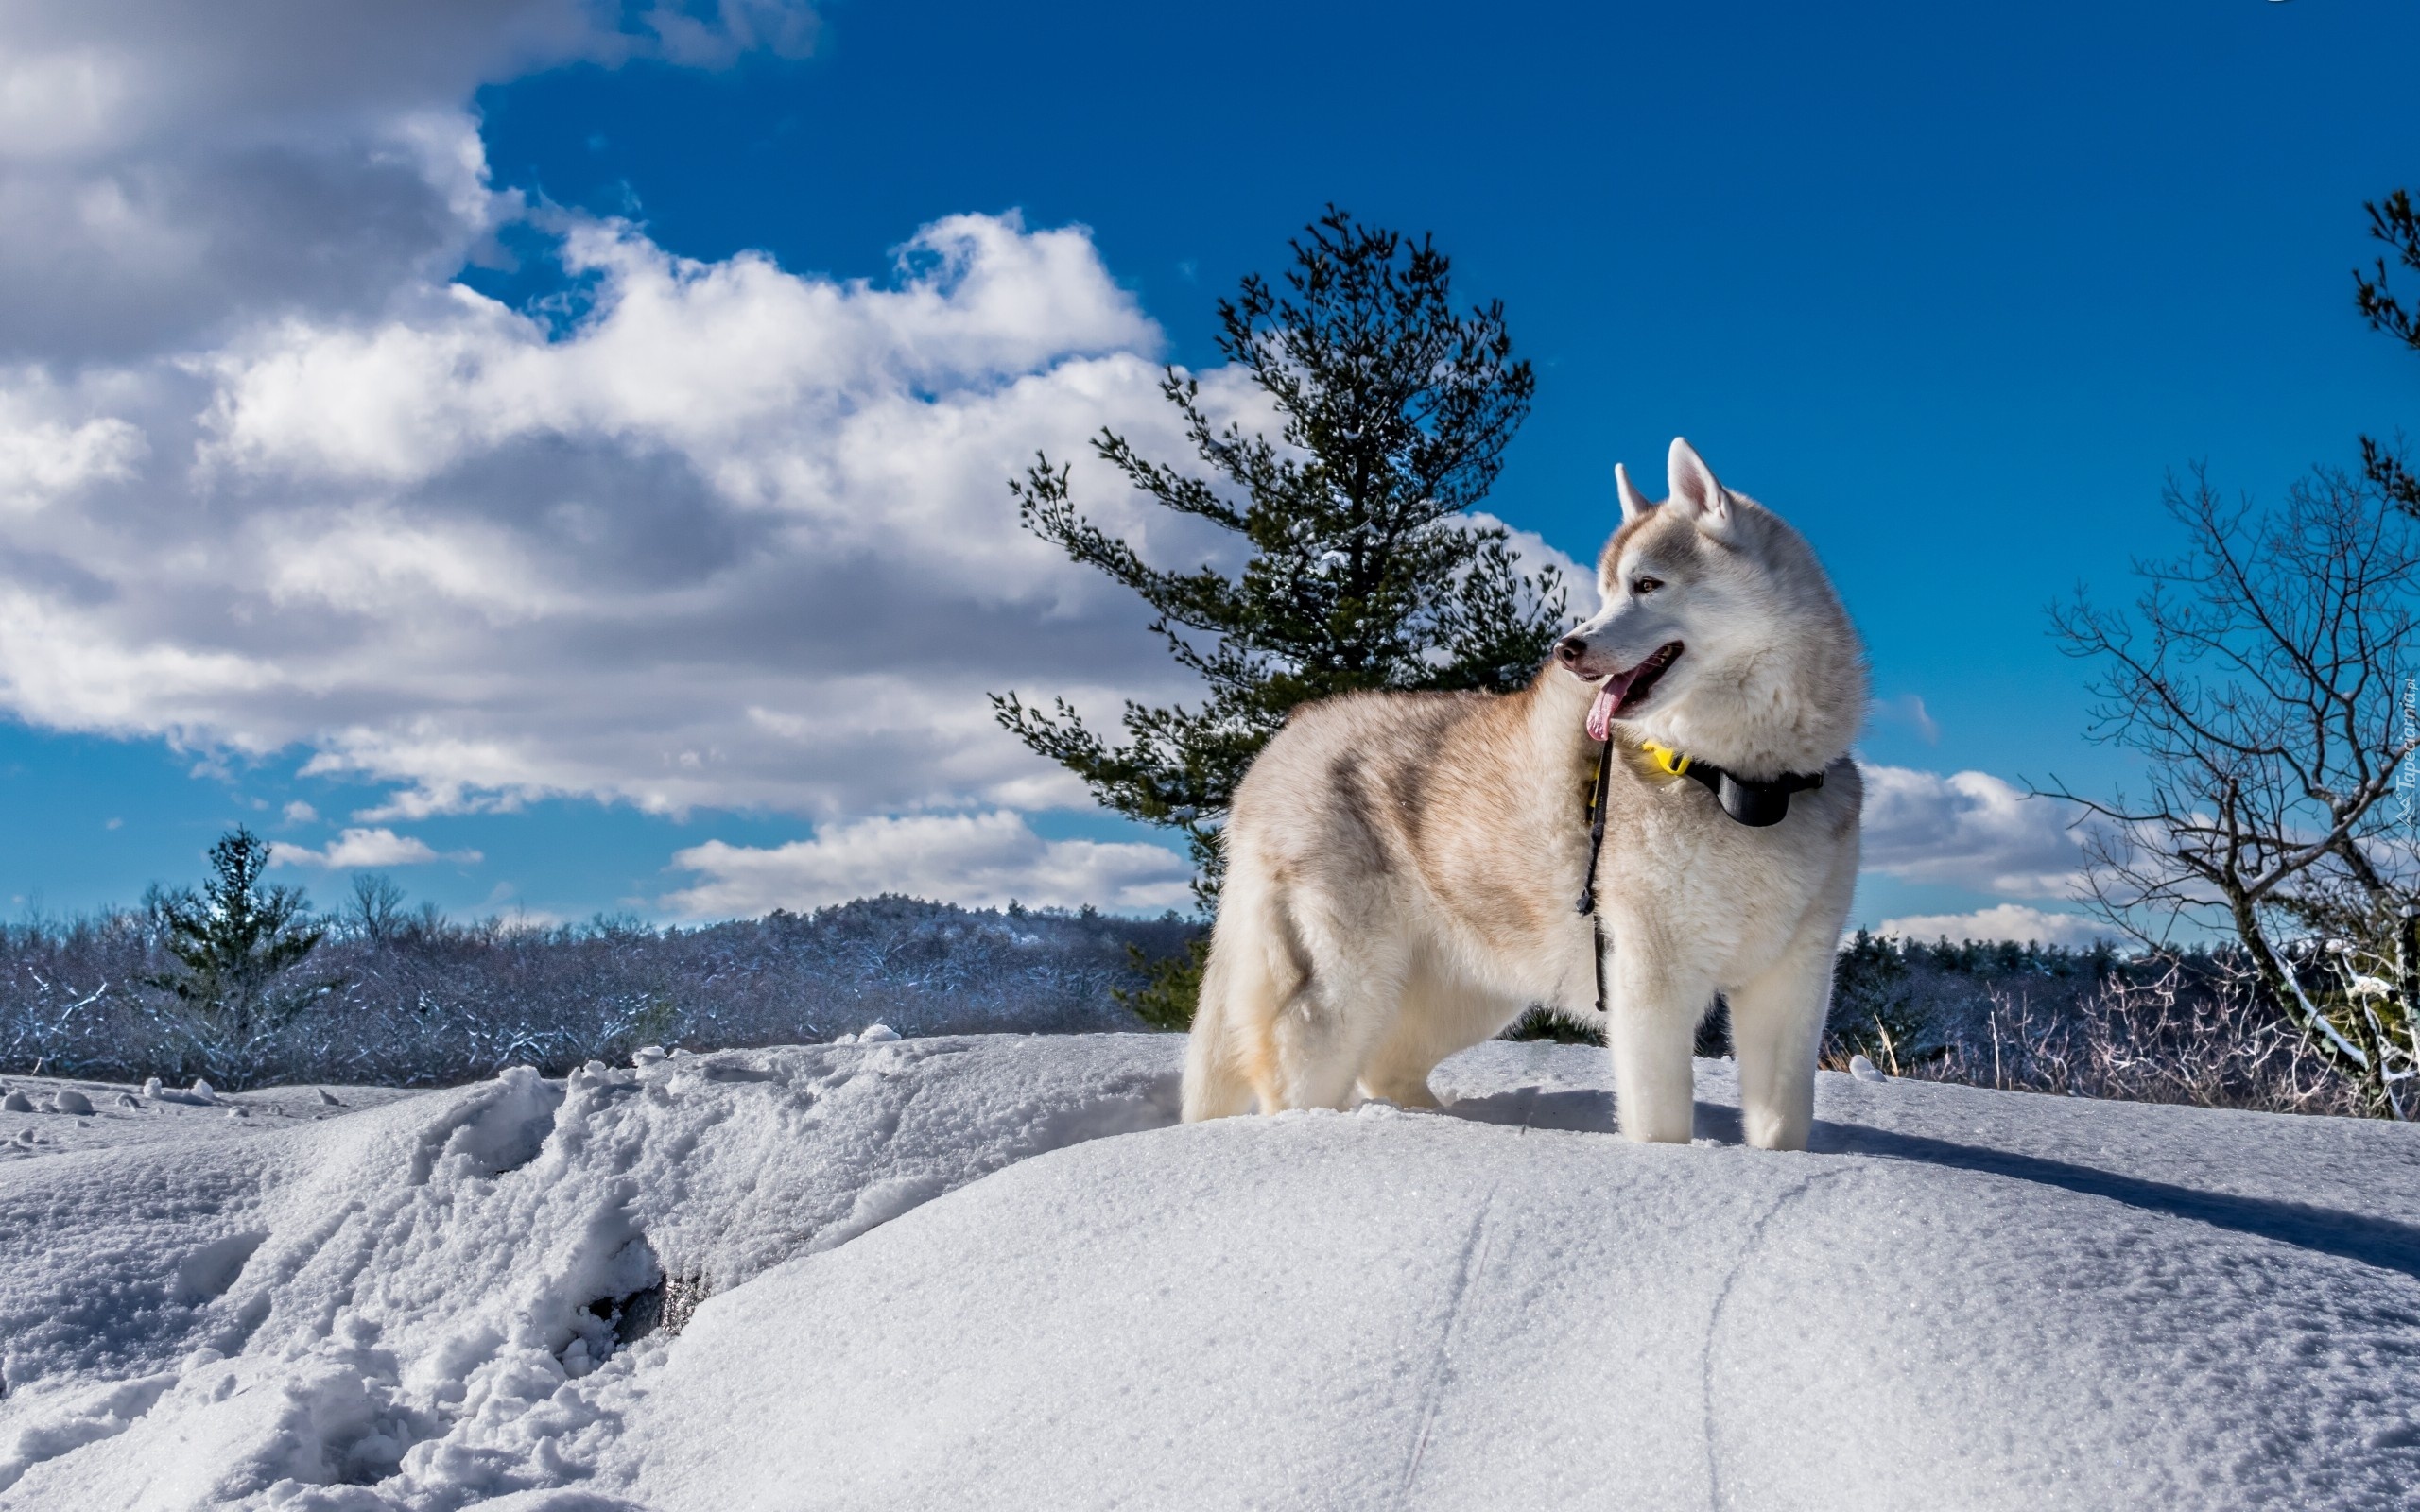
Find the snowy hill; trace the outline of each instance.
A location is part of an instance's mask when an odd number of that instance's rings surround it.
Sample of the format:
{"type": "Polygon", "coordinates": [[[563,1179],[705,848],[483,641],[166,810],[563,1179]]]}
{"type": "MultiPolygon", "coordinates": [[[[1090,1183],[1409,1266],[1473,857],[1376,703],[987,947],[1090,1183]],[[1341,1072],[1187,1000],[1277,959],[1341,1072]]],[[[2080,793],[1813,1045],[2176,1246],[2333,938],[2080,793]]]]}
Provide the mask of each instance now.
{"type": "Polygon", "coordinates": [[[1170,1128],[1179,1040],[1111,1036],[944,1039],[718,1054],[411,1095],[306,1089],[183,1103],[77,1083],[93,1113],[48,1111],[65,1084],[12,1079],[29,1109],[0,1114],[0,1508],[510,1508],[512,1512],[820,1507],[2012,1507],[2406,1505],[2420,1479],[2420,1129],[1821,1078],[1816,1154],[1741,1149],[1726,1063],[1700,1062],[1699,1145],[1641,1148],[1613,1138],[1603,1052],[1545,1044],[1484,1045],[1439,1072],[1452,1115],[1365,1110],[1170,1128]]]}

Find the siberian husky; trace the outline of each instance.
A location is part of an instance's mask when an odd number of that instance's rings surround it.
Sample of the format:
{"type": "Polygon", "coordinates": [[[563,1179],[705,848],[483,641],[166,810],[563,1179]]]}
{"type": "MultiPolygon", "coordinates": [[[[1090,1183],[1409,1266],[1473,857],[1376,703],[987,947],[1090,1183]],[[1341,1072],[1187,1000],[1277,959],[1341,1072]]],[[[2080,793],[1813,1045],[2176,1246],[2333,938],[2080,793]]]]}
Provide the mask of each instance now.
{"type": "Polygon", "coordinates": [[[1722,486],[1685,439],[1670,447],[1668,499],[1651,505],[1616,467],[1622,521],[1599,558],[1603,610],[1568,634],[1527,689],[1512,694],[1348,695],[1299,709],[1239,783],[1225,833],[1227,872],[1184,1076],[1184,1118],[1349,1105],[1360,1095],[1435,1108],[1427,1074],[1443,1057],[1494,1036],[1533,1003],[1607,1029],[1622,1133],[1641,1141],[1685,1142],[1692,1137],[1694,1033],[1720,992],[1728,1001],[1747,1140],[1765,1148],[1804,1148],[1836,947],[1858,872],[1861,779],[1848,753],[1868,698],[1861,645],[1806,541],[1774,513],[1722,486]],[[1602,788],[1603,851],[1590,877],[1589,797],[1602,788]]]}

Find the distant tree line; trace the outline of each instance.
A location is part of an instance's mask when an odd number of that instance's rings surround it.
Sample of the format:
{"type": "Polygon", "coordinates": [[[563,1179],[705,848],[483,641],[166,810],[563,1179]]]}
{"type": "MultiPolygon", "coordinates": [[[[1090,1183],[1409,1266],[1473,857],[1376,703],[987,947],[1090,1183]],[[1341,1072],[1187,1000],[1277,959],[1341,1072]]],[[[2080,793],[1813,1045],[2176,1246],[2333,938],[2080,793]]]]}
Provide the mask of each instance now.
{"type": "Polygon", "coordinates": [[[0,1072],[134,1081],[205,1076],[220,1088],[304,1081],[426,1086],[470,1080],[521,1063],[556,1074],[591,1058],[623,1059],[643,1043],[711,1048],[825,1040],[879,1020],[902,1033],[1098,1031],[1145,1027],[1115,997],[1144,980],[1135,964],[1182,954],[1200,926],[1180,919],[1132,919],[1083,910],[971,909],[888,895],[800,914],[678,929],[602,916],[584,924],[538,928],[493,920],[454,922],[427,903],[412,910],[389,878],[360,875],[345,906],[314,915],[301,890],[265,883],[266,844],[239,830],[212,848],[210,876],[198,889],[155,890],[139,909],[0,925],[0,1072]]]}
{"type": "MultiPolygon", "coordinates": [[[[267,846],[241,829],[220,839],[199,887],[152,890],[140,909],[0,926],[0,1072],[121,1080],[207,1078],[223,1088],[302,1082],[438,1086],[485,1076],[517,1063],[558,1074],[591,1058],[619,1061],[646,1043],[700,1050],[825,1040],[879,1020],[904,1034],[1101,1031],[1146,1027],[1131,1008],[1154,961],[1183,959],[1204,927],[1195,919],[1121,919],[1087,910],[976,910],[892,896],[752,920],[665,930],[623,918],[545,928],[452,920],[377,873],[359,874],[339,908],[315,915],[301,890],[266,882],[267,846]]],[[[1891,1074],[2031,1091],[2290,1111],[2364,1112],[2363,1093],[2257,992],[2234,949],[2146,954],[2000,942],[1910,942],[1858,934],[1841,950],[1824,1057],[1836,1070],[1860,1054],[1891,1074]]],[[[1589,1040],[1591,1035],[1533,1013],[1512,1037],[1589,1040]]],[[[1719,1011],[1701,1039],[1702,1055],[1728,1053],[1719,1011]]]]}

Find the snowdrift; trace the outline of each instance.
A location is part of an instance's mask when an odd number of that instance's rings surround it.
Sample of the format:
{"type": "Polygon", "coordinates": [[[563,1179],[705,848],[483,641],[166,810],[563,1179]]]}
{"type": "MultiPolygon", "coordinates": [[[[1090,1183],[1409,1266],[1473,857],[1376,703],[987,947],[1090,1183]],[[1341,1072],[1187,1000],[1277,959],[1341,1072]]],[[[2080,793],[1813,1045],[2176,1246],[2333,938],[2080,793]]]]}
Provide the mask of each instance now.
{"type": "Polygon", "coordinates": [[[1700,1062],[1699,1143],[1644,1148],[1615,1139],[1603,1052],[1543,1044],[1489,1044],[1440,1070],[1450,1114],[1366,1109],[1173,1127],[1177,1039],[968,1037],[718,1054],[413,1094],[311,1089],[180,1102],[77,1083],[95,1112],[55,1111],[61,1084],[12,1081],[28,1108],[0,1117],[0,1508],[448,1509],[481,1503],[518,1512],[839,1507],[1818,1507],[2401,1506],[2420,1481],[2420,1130],[2385,1125],[2112,1104],[1823,1076],[1815,1153],[1743,1149],[1727,1063],[1700,1062]]]}

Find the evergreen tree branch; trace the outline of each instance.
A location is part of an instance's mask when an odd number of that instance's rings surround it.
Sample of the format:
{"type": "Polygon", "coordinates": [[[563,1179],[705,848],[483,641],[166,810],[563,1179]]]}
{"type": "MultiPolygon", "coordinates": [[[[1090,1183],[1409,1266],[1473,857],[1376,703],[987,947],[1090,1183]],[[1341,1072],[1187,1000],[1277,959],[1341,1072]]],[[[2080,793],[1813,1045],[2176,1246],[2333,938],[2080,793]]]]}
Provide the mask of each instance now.
{"type": "Polygon", "coordinates": [[[1333,205],[1290,244],[1294,260],[1277,283],[1251,274],[1219,308],[1218,350],[1256,385],[1278,418],[1274,436],[1213,419],[1197,378],[1169,368],[1160,386],[1196,455],[1184,466],[1145,456],[1125,438],[1104,429],[1093,448],[1140,497],[1234,537],[1244,557],[1238,569],[1157,567],[1132,542],[1098,527],[1076,507],[1070,469],[1042,456],[1011,487],[1024,526],[1136,593],[1155,613],[1150,628],[1205,692],[1194,707],[1126,704],[1116,742],[1093,730],[1062,699],[1044,712],[1010,693],[993,697],[995,718],[1026,745],[1077,774],[1106,808],[1183,833],[1201,872],[1196,890],[1206,907],[1216,900],[1222,819],[1248,765],[1299,704],[1356,689],[1511,689],[1527,683],[1564,627],[1568,594],[1553,570],[1524,573],[1503,528],[1468,518],[1501,472],[1503,452],[1530,407],[1535,375],[1513,355],[1500,302],[1459,309],[1452,301],[1449,260],[1428,240],[1364,225],[1333,205]]]}

